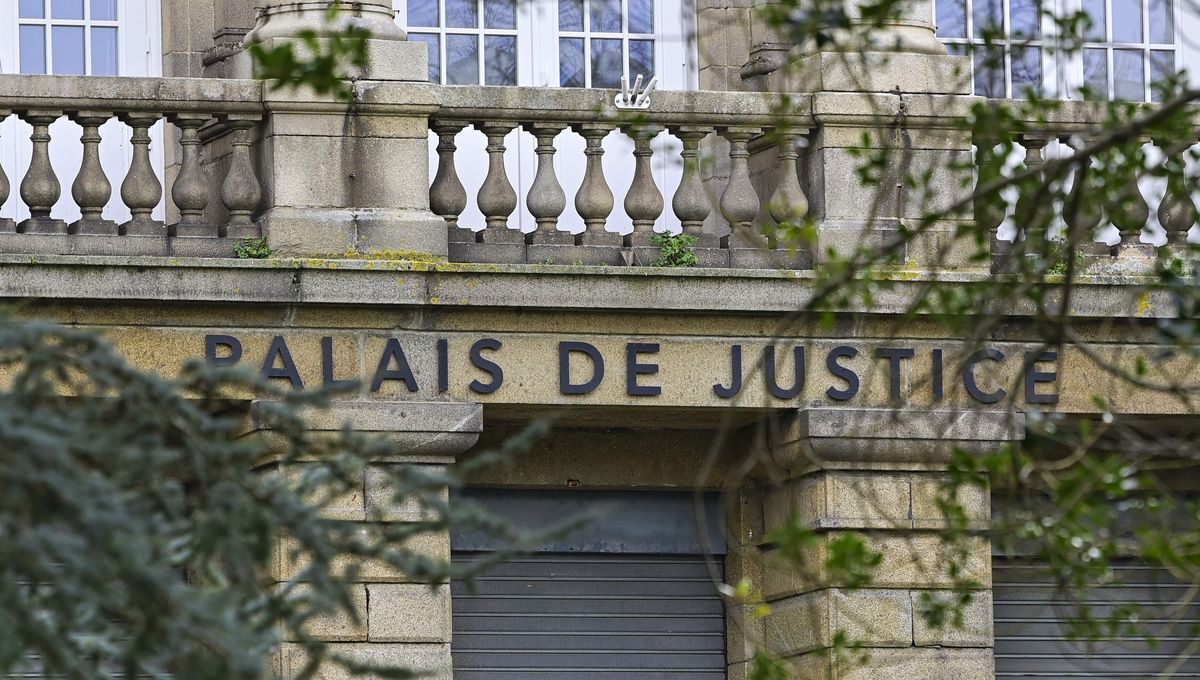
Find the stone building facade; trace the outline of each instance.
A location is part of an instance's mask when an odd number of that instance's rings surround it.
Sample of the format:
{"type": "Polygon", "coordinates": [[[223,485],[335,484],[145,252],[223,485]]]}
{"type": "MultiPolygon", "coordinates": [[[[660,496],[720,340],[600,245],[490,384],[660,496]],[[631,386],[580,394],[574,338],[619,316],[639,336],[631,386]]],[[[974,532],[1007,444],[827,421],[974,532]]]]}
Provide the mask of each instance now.
{"type": "MultiPolygon", "coordinates": [[[[171,373],[188,357],[251,365],[299,390],[328,380],[362,380],[361,394],[342,401],[315,426],[387,433],[405,454],[382,464],[445,466],[504,440],[533,419],[551,417],[554,431],[512,466],[477,475],[468,494],[497,512],[533,524],[572,508],[612,505],[616,510],[588,532],[505,568],[478,592],[430,589],[397,573],[362,573],[362,625],[331,620],[323,634],[347,652],[370,659],[395,659],[449,678],[742,678],[761,645],[792,659],[803,678],[973,680],[1016,676],[1032,656],[1017,641],[1001,642],[991,548],[982,536],[969,547],[967,576],[978,585],[961,627],[930,629],[917,610],[922,595],[946,596],[955,579],[943,569],[945,524],[937,499],[954,449],[987,453],[1025,437],[1024,411],[1032,404],[1083,417],[1095,413],[1098,392],[1133,416],[1186,416],[1177,403],[1136,393],[1098,375],[1079,351],[1037,355],[1039,333],[1028,312],[1010,310],[1003,334],[986,340],[986,355],[946,324],[904,313],[935,277],[943,286],[993,276],[955,246],[952,234],[971,209],[952,213],[902,254],[905,266],[873,306],[853,305],[823,324],[816,315],[794,315],[820,284],[812,269],[827,251],[883,242],[903,222],[947,204],[961,191],[975,142],[956,125],[979,98],[970,58],[949,52],[935,33],[935,8],[916,2],[886,28],[858,68],[832,52],[792,44],[757,18],[758,0],[700,0],[692,61],[700,90],[687,85],[650,93],[650,106],[631,116],[614,105],[614,90],[431,82],[431,54],[448,69],[452,28],[443,7],[437,27],[394,24],[392,4],[374,0],[351,4],[343,15],[371,29],[368,64],[352,81],[353,104],[310,92],[275,90],[254,78],[245,46],[292,40],[301,30],[320,27],[326,2],[167,0],[162,6],[162,77],[0,75],[0,113],[29,125],[29,145],[17,172],[0,182],[0,205],[18,196],[27,212],[0,215],[0,299],[37,300],[32,314],[103,330],[138,366],[171,373]],[[775,567],[765,535],[795,516],[821,533],[817,553],[848,531],[865,535],[885,558],[866,589],[775,567]],[[918,189],[900,188],[882,200],[876,187],[863,186],[854,171],[864,132],[871,145],[909,148],[944,205],[916,201],[918,189]],[[649,267],[659,249],[651,237],[669,219],[698,238],[699,269],[649,267]],[[817,244],[797,253],[747,238],[741,228],[813,215],[817,244]],[[53,126],[66,116],[81,136],[71,175],[52,163],[53,126]],[[751,579],[772,610],[762,619],[713,584],[751,579]],[[124,165],[101,161],[113,125],[127,137],[124,165]],[[263,237],[274,255],[266,259],[233,258],[233,246],[263,237]],[[870,652],[853,664],[834,652],[842,634],[870,652]],[[604,229],[621,212],[629,219],[628,235],[604,229]],[[753,455],[773,472],[743,469],[753,455]],[[69,192],[76,214],[56,207],[69,192]],[[674,171],[653,165],[670,152],[674,171]],[[698,514],[709,519],[701,531],[688,524],[698,514]]],[[[1081,333],[1109,334],[1113,357],[1151,350],[1149,329],[1111,330],[1111,319],[1170,317],[1172,302],[1121,273],[1145,266],[1151,250],[1129,239],[1092,263],[1110,275],[1089,279],[1078,290],[1073,313],[1081,333]]],[[[1046,144],[1099,121],[1096,108],[1066,106],[1057,120],[1029,122],[1028,164],[1046,144]]],[[[589,34],[599,14],[561,40],[621,43],[621,64],[634,58],[641,37],[627,14],[619,30],[589,34]]],[[[440,535],[426,547],[434,555],[469,560],[492,547],[485,537],[440,535]]],[[[345,500],[344,517],[365,519],[384,493],[369,472],[359,496],[345,500]]],[[[479,76],[491,72],[478,47],[496,37],[494,56],[517,28],[495,28],[475,16],[479,76]]],[[[986,528],[994,498],[983,492],[961,498],[972,526],[986,528]]],[[[1160,239],[1178,245],[1194,228],[1167,213],[1160,239]]],[[[297,666],[297,650],[284,647],[277,662],[285,675],[297,666]]],[[[387,521],[412,521],[412,508],[385,508],[387,521]]],[[[591,62],[583,83],[611,76],[591,62]]]]}

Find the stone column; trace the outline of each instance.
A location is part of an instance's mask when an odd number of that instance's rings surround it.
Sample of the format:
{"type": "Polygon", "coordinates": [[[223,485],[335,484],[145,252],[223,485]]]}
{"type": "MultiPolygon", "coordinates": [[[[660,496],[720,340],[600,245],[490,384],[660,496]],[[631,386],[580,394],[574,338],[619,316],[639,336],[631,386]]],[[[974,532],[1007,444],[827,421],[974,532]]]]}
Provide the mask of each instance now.
{"type": "Polygon", "coordinates": [[[838,679],[895,678],[954,678],[958,680],[990,680],[994,678],[990,547],[985,536],[970,534],[987,528],[990,506],[988,489],[960,488],[957,499],[968,516],[967,534],[952,543],[945,538],[948,524],[938,501],[945,495],[943,468],[955,448],[973,452],[990,451],[1024,434],[1020,415],[987,412],[899,414],[888,410],[812,409],[800,412],[784,426],[772,446],[772,455],[788,473],[786,480],[767,489],[763,496],[763,532],[769,532],[794,519],[817,532],[818,540],[806,550],[806,569],[799,570],[767,550],[763,560],[763,595],[772,612],[762,623],[761,634],[766,646],[792,662],[801,677],[838,679]],[[868,549],[882,554],[882,562],[867,585],[853,588],[824,566],[831,544],[850,532],[862,538],[868,549]],[[955,578],[948,569],[952,550],[961,550],[956,561],[963,569],[956,577],[973,582],[973,598],[963,611],[963,626],[932,627],[922,615],[923,606],[952,597],[955,578]]]}
{"type": "MultiPolygon", "coordinates": [[[[385,251],[407,257],[446,257],[448,248],[445,222],[429,210],[428,117],[436,108],[435,92],[417,84],[428,80],[426,44],[407,41],[405,32],[395,24],[389,2],[377,1],[350,3],[272,1],[260,9],[254,29],[245,38],[246,45],[270,46],[290,41],[302,58],[307,49],[295,38],[302,30],[337,31],[353,26],[369,30],[366,67],[348,72],[351,102],[307,90],[267,89],[263,95],[270,114],[256,141],[263,177],[262,229],[274,254],[322,257],[350,252],[385,251]],[[331,23],[325,20],[330,3],[342,8],[331,23]]],[[[252,56],[245,50],[228,60],[232,77],[247,78],[254,76],[252,56]]],[[[219,158],[220,148],[209,156],[219,158]]]]}
{"type": "MultiPolygon", "coordinates": [[[[331,409],[316,413],[309,422],[313,431],[335,433],[348,421],[356,430],[386,438],[395,444],[395,454],[369,464],[360,487],[329,508],[338,519],[365,522],[411,522],[421,520],[421,506],[416,501],[396,503],[388,486],[387,466],[412,464],[443,470],[476,442],[482,427],[482,410],[479,404],[444,402],[406,402],[352,401],[335,403],[331,409]]],[[[392,663],[428,673],[436,680],[449,680],[452,676],[450,651],[451,631],[450,585],[433,587],[378,563],[367,562],[362,565],[361,582],[355,585],[354,598],[359,620],[356,625],[349,616],[332,616],[314,622],[311,631],[332,644],[333,652],[367,663],[392,663]]],[[[416,535],[408,547],[437,559],[450,559],[450,537],[448,532],[416,535]]],[[[284,642],[275,663],[283,678],[292,677],[303,668],[305,654],[301,646],[284,642]]],[[[286,545],[281,547],[275,578],[280,581],[294,575],[300,566],[287,562],[286,545]]],[[[284,469],[280,474],[295,474],[284,469]]]]}

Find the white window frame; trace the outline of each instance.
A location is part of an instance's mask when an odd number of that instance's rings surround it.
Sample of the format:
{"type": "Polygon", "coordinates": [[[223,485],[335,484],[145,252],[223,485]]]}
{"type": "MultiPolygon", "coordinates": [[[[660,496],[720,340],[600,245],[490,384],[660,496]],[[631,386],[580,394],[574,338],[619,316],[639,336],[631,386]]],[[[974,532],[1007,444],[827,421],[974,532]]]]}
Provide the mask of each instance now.
{"type": "MultiPolygon", "coordinates": [[[[1174,51],[1174,67],[1177,74],[1185,69],[1192,86],[1200,85],[1200,42],[1182,39],[1187,35],[1196,35],[1200,28],[1200,12],[1185,10],[1189,0],[1172,0],[1173,23],[1175,38],[1173,45],[1150,42],[1148,1],[1142,0],[1143,43],[1094,42],[1084,41],[1083,49],[1105,49],[1107,53],[1108,83],[1108,98],[1113,96],[1114,84],[1112,65],[1114,49],[1135,49],[1141,52],[1142,59],[1144,92],[1142,101],[1151,101],[1150,56],[1152,51],[1169,50],[1174,51]]],[[[1042,89],[1044,96],[1068,100],[1078,100],[1083,98],[1080,90],[1085,83],[1082,50],[1066,56],[1055,48],[1056,25],[1053,19],[1043,16],[1041,22],[1041,39],[1031,42],[1041,44],[1042,62],[1042,89]]],[[[1003,45],[1005,51],[1004,72],[1006,97],[1020,96],[1020,92],[1013,92],[1010,45],[1021,45],[1025,42],[1019,39],[998,41],[996,47],[1003,45]]],[[[939,38],[945,45],[969,45],[980,42],[973,38],[973,0],[966,0],[966,14],[967,38],[939,38]]],[[[1047,0],[1046,8],[1051,8],[1059,16],[1066,16],[1082,10],[1082,0],[1047,0]]],[[[1111,34],[1111,0],[1106,0],[1106,36],[1111,34]]],[[[1005,31],[1009,31],[1009,0],[1003,0],[1005,31]]],[[[930,3],[931,19],[936,25],[936,0],[930,3]]],[[[973,85],[975,63],[971,63],[973,85]]]]}

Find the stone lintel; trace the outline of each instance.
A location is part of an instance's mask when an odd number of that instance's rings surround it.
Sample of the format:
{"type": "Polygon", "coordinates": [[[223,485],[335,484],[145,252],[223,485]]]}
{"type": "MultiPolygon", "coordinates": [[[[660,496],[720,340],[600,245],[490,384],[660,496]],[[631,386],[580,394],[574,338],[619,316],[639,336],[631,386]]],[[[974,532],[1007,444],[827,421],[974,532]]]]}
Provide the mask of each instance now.
{"type": "Polygon", "coordinates": [[[793,473],[832,468],[851,469],[892,469],[935,470],[944,467],[956,449],[980,454],[995,451],[1007,443],[1024,440],[1024,414],[1004,411],[952,411],[834,408],[807,408],[783,417],[771,443],[772,456],[781,467],[793,473]]]}

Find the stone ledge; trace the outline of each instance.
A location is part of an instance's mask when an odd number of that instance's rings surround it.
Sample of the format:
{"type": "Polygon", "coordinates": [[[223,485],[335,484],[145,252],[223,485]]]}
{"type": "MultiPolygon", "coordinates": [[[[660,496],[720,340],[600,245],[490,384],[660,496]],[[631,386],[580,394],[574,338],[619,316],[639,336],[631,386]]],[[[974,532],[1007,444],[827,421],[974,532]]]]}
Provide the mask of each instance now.
{"type": "Polygon", "coordinates": [[[131,257],[148,256],[202,258],[234,258],[234,246],[242,242],[237,238],[146,236],[129,235],[125,236],[84,234],[30,234],[0,233],[0,253],[19,253],[24,255],[105,256],[131,257]]]}

